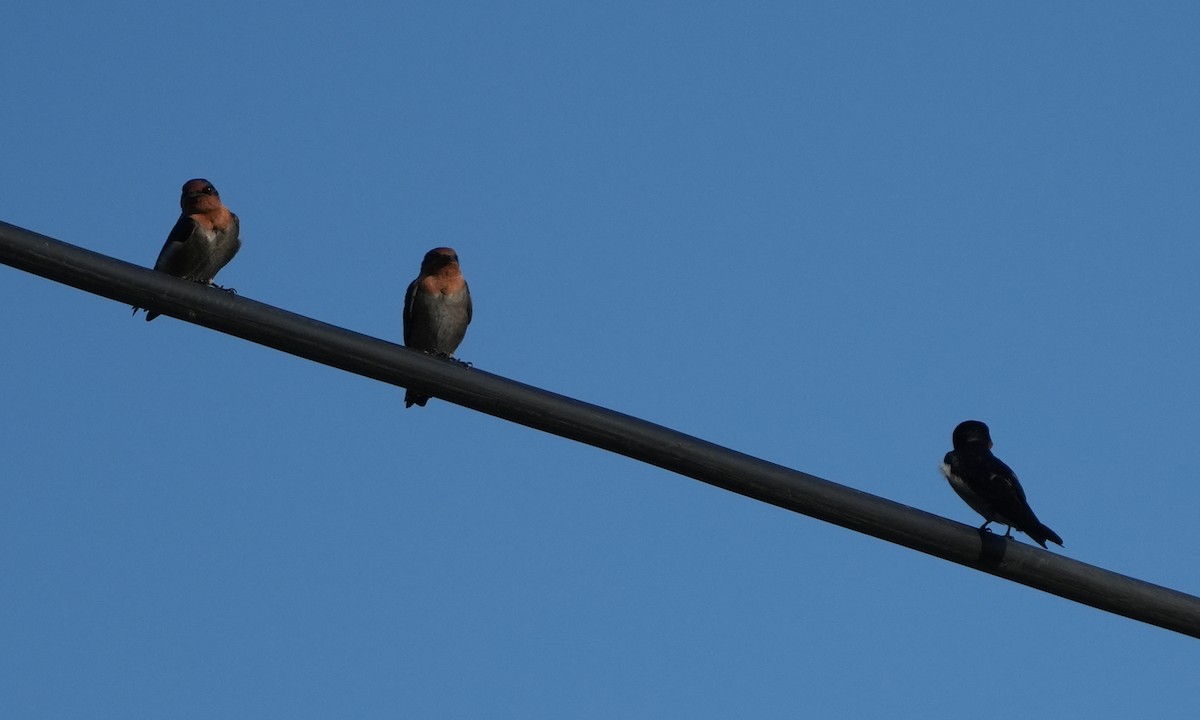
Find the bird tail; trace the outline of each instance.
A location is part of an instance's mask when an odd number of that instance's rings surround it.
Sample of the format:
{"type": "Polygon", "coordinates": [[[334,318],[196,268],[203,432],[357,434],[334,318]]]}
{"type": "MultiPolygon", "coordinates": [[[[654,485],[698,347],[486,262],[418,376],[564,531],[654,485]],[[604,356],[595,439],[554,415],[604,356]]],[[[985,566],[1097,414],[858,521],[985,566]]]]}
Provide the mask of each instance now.
{"type": "Polygon", "coordinates": [[[420,395],[411,390],[407,390],[405,396],[405,407],[408,408],[414,405],[414,404],[423,407],[425,406],[429,398],[429,396],[420,395]]]}
{"type": "Polygon", "coordinates": [[[1035,527],[1028,528],[1025,533],[1045,549],[1047,540],[1060,546],[1064,546],[1061,537],[1047,526],[1038,522],[1035,527]]]}

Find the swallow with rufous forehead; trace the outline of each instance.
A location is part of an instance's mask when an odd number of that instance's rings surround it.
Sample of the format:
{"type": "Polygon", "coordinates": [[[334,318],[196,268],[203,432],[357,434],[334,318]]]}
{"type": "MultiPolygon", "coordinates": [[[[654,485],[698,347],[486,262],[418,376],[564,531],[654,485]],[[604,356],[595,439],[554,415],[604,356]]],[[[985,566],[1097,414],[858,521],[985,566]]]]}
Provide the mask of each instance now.
{"type": "MultiPolygon", "coordinates": [[[[470,291],[461,271],[458,255],[452,248],[440,247],[429,251],[424,257],[418,277],[408,286],[403,310],[403,329],[404,343],[407,347],[449,359],[463,339],[473,313],[470,291]]],[[[405,397],[405,408],[415,405],[424,406],[430,397],[408,390],[405,397]]]]}
{"type": "MultiPolygon", "coordinates": [[[[183,184],[180,201],[181,214],[159,253],[154,269],[180,278],[213,286],[214,277],[236,254],[241,247],[239,218],[223,204],[215,187],[206,179],[192,179],[183,184]]],[[[146,320],[151,321],[160,314],[147,310],[146,320]]],[[[134,306],[134,315],[141,308],[134,306]]]]}

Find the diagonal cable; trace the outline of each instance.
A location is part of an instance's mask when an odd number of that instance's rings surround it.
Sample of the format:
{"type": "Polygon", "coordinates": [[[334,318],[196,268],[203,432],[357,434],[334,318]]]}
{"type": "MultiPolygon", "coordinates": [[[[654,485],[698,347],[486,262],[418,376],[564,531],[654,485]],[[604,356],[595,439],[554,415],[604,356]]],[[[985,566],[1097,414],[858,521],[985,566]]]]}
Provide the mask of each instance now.
{"type": "Polygon", "coordinates": [[[712,485],[1123,616],[1200,638],[1200,598],[1094,566],[995,535],[980,533],[973,527],[728,449],[650,422],[484,372],[440,360],[389,342],[144,268],[0,222],[0,263],[130,305],[136,305],[340,369],[394,385],[413,388],[452,403],[633,458],[712,485]]]}

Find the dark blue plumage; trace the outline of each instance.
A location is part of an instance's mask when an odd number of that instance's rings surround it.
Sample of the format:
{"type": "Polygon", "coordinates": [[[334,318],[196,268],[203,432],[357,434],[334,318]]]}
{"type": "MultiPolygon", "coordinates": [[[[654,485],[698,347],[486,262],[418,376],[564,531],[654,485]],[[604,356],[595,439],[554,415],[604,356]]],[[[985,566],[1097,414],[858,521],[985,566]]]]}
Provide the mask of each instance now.
{"type": "Polygon", "coordinates": [[[1055,532],[1040,522],[1028,504],[1025,494],[1014,472],[991,453],[992,443],[987,425],[979,421],[969,420],[958,425],[953,432],[952,440],[954,449],[945,456],[941,469],[951,486],[962,499],[985,519],[982,530],[993,521],[1008,525],[1007,538],[1013,528],[1025,533],[1044,548],[1048,540],[1062,546],[1063,542],[1055,532]]]}

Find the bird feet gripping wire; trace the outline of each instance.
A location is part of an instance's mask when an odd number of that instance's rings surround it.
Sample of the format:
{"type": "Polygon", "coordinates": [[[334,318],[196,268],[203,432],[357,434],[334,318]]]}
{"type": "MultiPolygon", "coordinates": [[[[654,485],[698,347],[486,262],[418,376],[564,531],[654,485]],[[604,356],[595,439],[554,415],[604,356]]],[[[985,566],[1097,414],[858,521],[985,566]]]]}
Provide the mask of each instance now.
{"type": "Polygon", "coordinates": [[[474,365],[470,362],[461,360],[454,357],[445,352],[438,350],[436,350],[431,352],[427,351],[426,352],[438,358],[458,365],[465,368],[470,369],[474,365]]]}
{"type": "Polygon", "coordinates": [[[465,360],[458,359],[453,356],[443,353],[438,353],[438,356],[444,360],[448,360],[458,366],[465,367],[469,370],[473,365],[465,360]]]}

